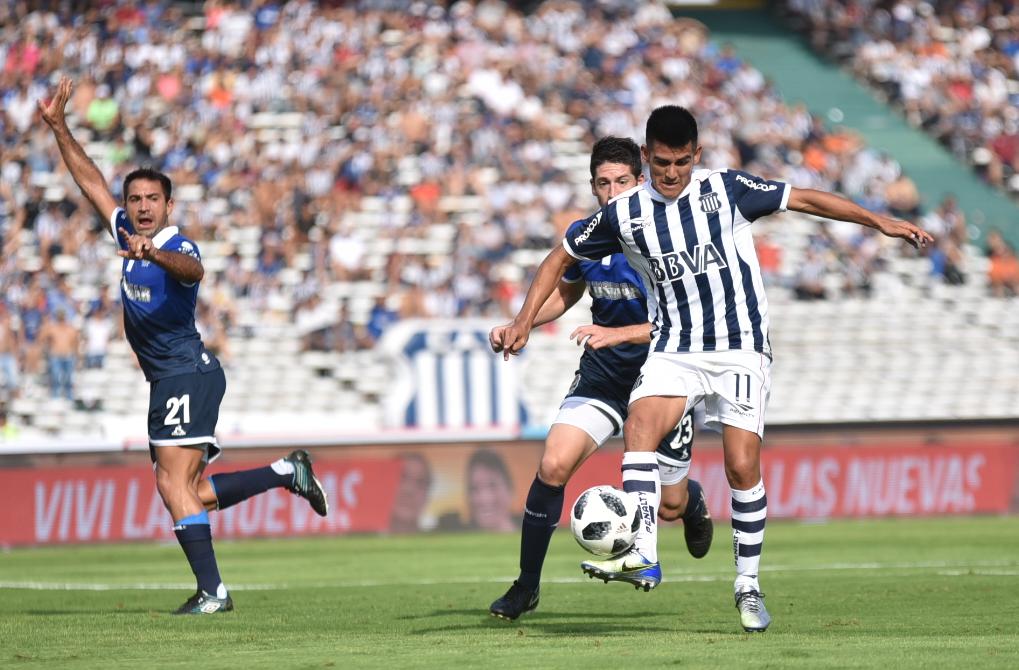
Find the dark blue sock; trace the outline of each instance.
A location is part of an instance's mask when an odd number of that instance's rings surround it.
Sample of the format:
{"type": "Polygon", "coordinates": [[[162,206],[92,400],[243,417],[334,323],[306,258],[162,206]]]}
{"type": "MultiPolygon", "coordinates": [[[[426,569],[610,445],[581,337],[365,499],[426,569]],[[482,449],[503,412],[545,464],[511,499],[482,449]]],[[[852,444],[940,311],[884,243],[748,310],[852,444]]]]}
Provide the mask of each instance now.
{"type": "Polygon", "coordinates": [[[704,500],[702,488],[697,480],[688,479],[688,500],[686,508],[682,516],[683,520],[694,520],[703,516],[704,512],[704,500]]]}
{"type": "Polygon", "coordinates": [[[192,570],[196,578],[199,589],[215,596],[222,581],[218,569],[212,543],[211,530],[207,512],[203,511],[198,514],[192,515],[178,521],[174,527],[174,532],[186,556],[192,570]]]}
{"type": "Polygon", "coordinates": [[[222,510],[272,488],[289,486],[293,480],[293,474],[279,474],[270,466],[250,470],[219,474],[208,477],[217,497],[218,509],[222,510]]]}
{"type": "Polygon", "coordinates": [[[536,476],[530,488],[526,501],[522,526],[520,557],[520,575],[518,580],[521,584],[530,588],[538,588],[541,572],[552,534],[558,524],[563,508],[564,486],[551,486],[543,482],[536,476]]]}

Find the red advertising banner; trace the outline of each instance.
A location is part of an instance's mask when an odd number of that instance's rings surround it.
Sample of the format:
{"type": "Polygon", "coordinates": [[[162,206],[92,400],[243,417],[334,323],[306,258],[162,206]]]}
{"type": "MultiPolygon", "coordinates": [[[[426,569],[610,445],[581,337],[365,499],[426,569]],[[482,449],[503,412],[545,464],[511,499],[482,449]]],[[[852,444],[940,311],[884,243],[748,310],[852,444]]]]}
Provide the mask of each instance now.
{"type": "MultiPolygon", "coordinates": [[[[98,468],[49,468],[0,470],[0,500],[3,506],[0,545],[96,542],[132,540],[173,539],[171,520],[157,492],[151,467],[114,466],[98,468]]],[[[316,463],[316,473],[330,497],[330,514],[324,518],[317,516],[304,500],[282,489],[274,489],[210,516],[216,537],[230,538],[371,532],[387,530],[400,470],[393,459],[359,459],[316,463]]],[[[210,473],[258,466],[263,464],[230,463],[231,467],[211,468],[210,473]]]]}
{"type": "MultiPolygon", "coordinates": [[[[517,532],[526,496],[542,452],[541,442],[326,448],[316,454],[315,470],[330,496],[330,515],[323,519],[313,513],[305,501],[279,488],[211,516],[217,538],[271,537],[360,532],[410,532],[472,529],[517,532]]],[[[766,446],[762,456],[769,517],[812,519],[909,515],[952,515],[1016,512],[1019,499],[1019,446],[1007,442],[911,444],[906,441],[863,446],[766,446]]],[[[155,489],[153,472],[146,466],[0,468],[0,545],[40,544],[172,539],[170,520],[155,489]]],[[[695,447],[691,473],[703,486],[714,518],[730,518],[730,490],[724,474],[722,452],[717,446],[695,447]]],[[[600,484],[620,485],[621,446],[616,442],[591,456],[567,487],[563,519],[566,523],[571,504],[583,489],[600,484]]],[[[210,468],[210,472],[239,470],[266,464],[228,461],[210,468]]]]}
{"type": "MultiPolygon", "coordinates": [[[[769,518],[794,518],[817,519],[841,517],[867,517],[988,513],[1006,513],[1014,510],[1019,466],[1019,446],[1005,444],[963,445],[959,444],[919,445],[892,444],[850,447],[766,447],[762,454],[762,472],[767,494],[769,518]]],[[[698,450],[695,446],[690,475],[702,484],[712,516],[727,520],[730,516],[730,489],[724,473],[721,449],[698,450]]],[[[567,489],[567,502],[588,487],[600,483],[620,484],[619,455],[598,453],[581,468],[567,489]]]]}

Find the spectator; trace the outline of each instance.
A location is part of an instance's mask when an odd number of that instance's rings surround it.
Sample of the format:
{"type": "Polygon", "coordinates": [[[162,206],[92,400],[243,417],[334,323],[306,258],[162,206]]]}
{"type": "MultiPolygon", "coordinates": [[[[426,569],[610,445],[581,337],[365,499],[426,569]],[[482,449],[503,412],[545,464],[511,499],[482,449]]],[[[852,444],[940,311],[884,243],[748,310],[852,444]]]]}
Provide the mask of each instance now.
{"type": "Polygon", "coordinates": [[[800,300],[823,300],[827,298],[824,280],[827,270],[826,264],[821,253],[812,248],[808,248],[804,259],[799,268],[794,281],[794,289],[795,297],[800,300]]]}
{"type": "Polygon", "coordinates": [[[40,331],[40,339],[48,363],[50,394],[52,398],[73,399],[73,376],[80,344],[79,330],[68,319],[68,315],[62,308],[55,312],[53,320],[47,321],[40,331]]]}
{"type": "Polygon", "coordinates": [[[114,322],[111,308],[104,296],[94,304],[92,308],[86,316],[82,330],[82,334],[84,342],[84,369],[101,369],[104,365],[110,342],[114,336],[114,322]]]}
{"type": "Polygon", "coordinates": [[[370,338],[376,342],[380,339],[389,326],[399,320],[399,316],[398,312],[388,306],[386,296],[380,295],[375,298],[374,304],[370,312],[367,327],[367,331],[370,338]]]}
{"type": "Polygon", "coordinates": [[[999,231],[993,230],[988,234],[986,252],[990,261],[988,276],[991,293],[996,297],[1014,296],[1019,294],[1019,261],[1013,248],[1004,238],[999,231]]]}
{"type": "Polygon", "coordinates": [[[0,302],[0,371],[3,395],[1,399],[18,396],[20,381],[19,368],[17,354],[20,349],[20,343],[21,339],[19,330],[6,304],[0,302]]]}

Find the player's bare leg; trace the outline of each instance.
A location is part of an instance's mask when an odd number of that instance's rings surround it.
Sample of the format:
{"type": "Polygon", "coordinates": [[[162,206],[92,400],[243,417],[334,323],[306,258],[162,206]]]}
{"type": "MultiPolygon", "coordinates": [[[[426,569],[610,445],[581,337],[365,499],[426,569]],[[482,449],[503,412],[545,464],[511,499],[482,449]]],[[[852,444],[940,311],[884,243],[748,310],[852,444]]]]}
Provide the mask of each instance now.
{"type": "Polygon", "coordinates": [[[736,606],[740,613],[741,624],[747,632],[762,632],[770,626],[771,618],[764,604],[764,596],[758,582],[758,576],[767,510],[767,502],[761,474],[760,461],[761,439],[756,433],[725,424],[723,428],[723,444],[726,475],[732,490],[732,522],[737,575],[734,587],[736,606]]]}
{"type": "Polygon", "coordinates": [[[209,614],[233,610],[233,602],[221,580],[213,548],[208,514],[198,494],[198,487],[204,467],[204,451],[203,447],[161,446],[155,448],[157,489],[174,522],[174,532],[186,556],[197,581],[197,592],[175,612],[179,614],[209,614]]]}
{"type": "Polygon", "coordinates": [[[562,514],[564,487],[573,474],[598,446],[587,432],[570,424],[554,423],[549,431],[536,477],[529,490],[522,523],[520,557],[520,575],[504,595],[490,605],[490,614],[511,621],[538,606],[541,570],[552,534],[562,514]]]}
{"type": "Polygon", "coordinates": [[[629,413],[624,428],[625,451],[622,465],[624,490],[634,497],[641,512],[642,521],[633,548],[621,556],[601,561],[585,561],[581,564],[582,572],[607,581],[623,581],[648,591],[661,583],[661,570],[657,556],[657,516],[661,493],[657,456],[655,452],[662,440],[682,419],[686,406],[686,398],[675,396],[647,396],[637,400],[629,406],[629,413]]]}

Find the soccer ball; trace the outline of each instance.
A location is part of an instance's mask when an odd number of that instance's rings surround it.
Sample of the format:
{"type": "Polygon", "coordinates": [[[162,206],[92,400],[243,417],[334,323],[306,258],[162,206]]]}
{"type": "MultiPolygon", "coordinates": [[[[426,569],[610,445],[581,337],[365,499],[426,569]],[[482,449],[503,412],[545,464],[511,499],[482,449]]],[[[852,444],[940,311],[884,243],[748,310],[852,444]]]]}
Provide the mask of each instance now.
{"type": "Polygon", "coordinates": [[[574,536],[581,547],[593,554],[601,556],[615,556],[628,550],[634,543],[641,521],[641,515],[637,505],[630,495],[612,486],[602,485],[593,487],[583,492],[576,500],[571,511],[571,526],[574,536]]]}

